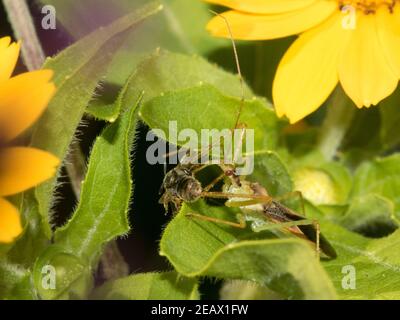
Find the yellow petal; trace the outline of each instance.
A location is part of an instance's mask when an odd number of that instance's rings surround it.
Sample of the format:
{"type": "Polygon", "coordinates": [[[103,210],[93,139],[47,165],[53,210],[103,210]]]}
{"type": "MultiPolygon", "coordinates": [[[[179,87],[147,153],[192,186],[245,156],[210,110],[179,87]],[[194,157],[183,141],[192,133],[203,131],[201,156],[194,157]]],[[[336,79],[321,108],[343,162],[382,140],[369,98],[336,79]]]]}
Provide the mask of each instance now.
{"type": "Polygon", "coordinates": [[[274,103],[278,116],[286,115],[292,124],[296,122],[313,112],[325,101],[334,89],[338,82],[337,70],[339,58],[348,37],[346,32],[342,27],[342,17],[339,12],[323,24],[301,35],[293,44],[286,53],[279,65],[276,74],[273,85],[273,95],[274,103]]]}
{"type": "Polygon", "coordinates": [[[0,150],[0,196],[6,196],[16,194],[35,186],[52,177],[55,173],[56,169],[59,164],[59,160],[51,154],[44,151],[32,148],[18,147],[11,147],[0,150]]]}
{"type": "Polygon", "coordinates": [[[315,2],[321,0],[206,0],[206,2],[219,5],[228,7],[235,10],[251,13],[260,14],[266,14],[287,12],[303,8],[308,6],[315,2]]]}
{"type": "Polygon", "coordinates": [[[359,14],[357,18],[357,24],[356,29],[351,31],[351,38],[342,56],[339,66],[339,76],[343,89],[359,108],[364,106],[369,107],[377,104],[392,93],[397,86],[398,79],[382,51],[382,47],[377,34],[376,15],[369,15],[359,14]]]}
{"type": "Polygon", "coordinates": [[[0,197],[0,243],[9,243],[13,241],[16,237],[20,235],[23,229],[22,229],[19,212],[14,206],[4,199],[0,197]]]}
{"type": "MultiPolygon", "coordinates": [[[[279,38],[301,33],[319,24],[325,20],[337,10],[337,3],[334,1],[318,1],[310,6],[294,11],[280,14],[266,15],[257,15],[234,11],[229,11],[222,14],[228,21],[232,30],[234,39],[251,40],[265,40],[279,38]]],[[[207,24],[207,29],[213,36],[229,38],[229,33],[225,23],[221,17],[216,16],[207,24]]]]}
{"type": "Polygon", "coordinates": [[[378,12],[378,30],[383,49],[389,62],[391,65],[398,78],[400,78],[400,7],[396,5],[392,14],[385,8],[381,8],[378,12]]]}
{"type": "Polygon", "coordinates": [[[10,78],[13,71],[18,60],[19,53],[20,47],[20,43],[13,43],[10,45],[11,40],[10,37],[4,37],[0,39],[0,83],[10,78]]]}
{"type": "Polygon", "coordinates": [[[53,73],[51,70],[39,70],[22,74],[12,78],[5,82],[0,84],[0,122],[1,138],[6,141],[13,139],[34,123],[46,108],[49,101],[55,92],[55,88],[54,84],[49,82],[53,73]]]}

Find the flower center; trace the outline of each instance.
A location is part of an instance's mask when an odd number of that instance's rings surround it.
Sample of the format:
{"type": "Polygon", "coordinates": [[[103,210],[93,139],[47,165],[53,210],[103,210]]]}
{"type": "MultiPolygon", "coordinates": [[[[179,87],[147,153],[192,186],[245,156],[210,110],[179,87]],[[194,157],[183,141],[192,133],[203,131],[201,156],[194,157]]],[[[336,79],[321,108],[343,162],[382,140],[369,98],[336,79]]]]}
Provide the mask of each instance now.
{"type": "Polygon", "coordinates": [[[345,11],[358,10],[366,14],[374,14],[377,10],[378,8],[382,6],[386,6],[388,10],[392,13],[396,4],[400,1],[398,0],[338,0],[340,10],[345,11]]]}

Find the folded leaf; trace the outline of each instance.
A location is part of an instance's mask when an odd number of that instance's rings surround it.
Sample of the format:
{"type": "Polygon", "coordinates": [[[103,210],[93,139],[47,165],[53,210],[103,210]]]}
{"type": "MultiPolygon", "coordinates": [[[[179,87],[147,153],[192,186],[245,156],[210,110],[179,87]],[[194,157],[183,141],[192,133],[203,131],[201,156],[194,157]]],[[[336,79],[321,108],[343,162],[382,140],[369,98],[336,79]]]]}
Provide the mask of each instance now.
{"type": "Polygon", "coordinates": [[[128,212],[132,191],[132,181],[130,163],[130,158],[137,121],[137,106],[126,111],[116,122],[105,129],[101,136],[97,138],[91,153],[87,173],[82,186],[81,197],[78,207],[70,220],[66,225],[56,230],[53,244],[39,257],[35,265],[34,272],[35,284],[42,298],[50,299],[59,298],[65,298],[69,291],[76,298],[86,298],[92,284],[92,273],[102,249],[105,244],[119,236],[126,234],[129,230],[128,212]],[[50,290],[43,291],[41,284],[43,279],[42,268],[47,265],[52,265],[60,277],[57,281],[63,283],[55,290],[50,290]]]}

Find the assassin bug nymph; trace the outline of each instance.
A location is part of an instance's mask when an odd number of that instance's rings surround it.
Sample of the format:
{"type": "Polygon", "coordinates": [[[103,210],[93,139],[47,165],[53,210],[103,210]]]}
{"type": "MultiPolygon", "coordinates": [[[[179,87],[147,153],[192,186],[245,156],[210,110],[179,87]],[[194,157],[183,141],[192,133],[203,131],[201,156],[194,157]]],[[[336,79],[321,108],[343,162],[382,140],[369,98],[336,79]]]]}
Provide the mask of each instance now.
{"type": "MultiPolygon", "coordinates": [[[[198,172],[210,166],[209,164],[180,163],[166,174],[162,186],[163,193],[160,202],[168,212],[171,207],[174,212],[178,211],[183,202],[192,203],[202,198],[215,199],[224,199],[226,206],[239,208],[241,213],[237,215],[237,221],[231,221],[219,219],[194,212],[185,214],[189,218],[198,219],[239,228],[245,228],[249,221],[254,232],[277,229],[289,233],[306,240],[315,245],[318,257],[321,251],[329,258],[336,258],[336,252],[325,237],[320,232],[319,223],[315,220],[309,220],[304,215],[304,209],[303,200],[300,192],[294,192],[278,198],[272,198],[261,184],[247,181],[244,176],[237,175],[235,165],[226,164],[221,161],[218,165],[223,172],[204,188],[196,176],[198,172]],[[302,203],[303,215],[299,214],[282,204],[282,201],[295,195],[299,196],[302,203]],[[222,192],[211,191],[216,184],[224,179],[225,181],[222,192]]],[[[244,84],[236,47],[229,23],[226,18],[218,14],[213,13],[224,19],[231,38],[237,70],[240,81],[242,94],[234,129],[241,129],[242,140],[247,126],[239,123],[241,113],[245,102],[244,93],[244,84]]]]}

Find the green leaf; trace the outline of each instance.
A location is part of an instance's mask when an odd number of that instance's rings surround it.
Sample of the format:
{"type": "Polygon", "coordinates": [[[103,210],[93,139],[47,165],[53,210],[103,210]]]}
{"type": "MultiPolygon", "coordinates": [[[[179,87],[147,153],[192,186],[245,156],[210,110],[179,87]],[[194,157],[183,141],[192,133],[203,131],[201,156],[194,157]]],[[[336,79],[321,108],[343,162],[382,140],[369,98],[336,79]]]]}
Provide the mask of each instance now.
{"type": "MultiPolygon", "coordinates": [[[[57,87],[57,92],[51,101],[43,116],[37,123],[33,133],[31,145],[35,147],[49,151],[61,159],[64,159],[76,130],[95,89],[101,77],[105,74],[114,54],[118,49],[134,26],[160,10],[160,4],[152,3],[143,8],[127,15],[108,26],[91,34],[62,52],[54,58],[48,59],[44,66],[55,71],[54,81],[57,87]]],[[[56,182],[56,177],[35,189],[40,212],[43,218],[46,231],[50,233],[49,219],[48,217],[53,190],[56,182]]]]}
{"type": "Polygon", "coordinates": [[[186,217],[186,213],[197,213],[225,220],[234,220],[236,210],[232,210],[225,207],[213,207],[206,205],[202,200],[193,204],[183,206],[180,212],[167,227],[163,235],[160,245],[160,254],[167,257],[177,271],[187,277],[210,276],[225,279],[239,279],[253,281],[266,286],[288,298],[299,299],[330,299],[335,298],[335,292],[328,277],[315,257],[315,252],[312,247],[302,240],[293,237],[278,239],[268,232],[256,233],[249,230],[243,230],[186,217]]]}
{"type": "Polygon", "coordinates": [[[397,218],[400,218],[400,199],[399,195],[400,185],[400,154],[396,154],[383,158],[379,158],[370,162],[366,162],[359,167],[355,174],[353,188],[351,194],[353,198],[373,194],[386,198],[394,203],[394,211],[397,218]]]}
{"type": "Polygon", "coordinates": [[[95,290],[91,297],[92,299],[103,300],[189,300],[199,299],[197,280],[193,278],[191,279],[183,277],[175,272],[164,272],[162,273],[152,273],[138,274],[108,282],[95,290]]]}
{"type": "MultiPolygon", "coordinates": [[[[140,117],[152,128],[161,129],[171,137],[176,135],[183,130],[189,128],[196,131],[198,137],[200,138],[204,129],[215,130],[233,129],[235,127],[237,111],[239,110],[241,102],[240,99],[226,96],[213,86],[208,84],[203,84],[196,87],[169,92],[152,99],[143,105],[140,111],[140,117]],[[177,127],[173,132],[169,132],[170,124],[171,121],[176,121],[177,127]]],[[[240,120],[241,123],[245,123],[248,129],[252,129],[255,133],[254,140],[254,151],[261,151],[274,149],[276,147],[278,138],[278,125],[274,112],[260,100],[245,100],[240,120]]],[[[187,142],[177,140],[178,144],[187,142]]],[[[168,141],[173,142],[169,138],[168,141]]]]}
{"type": "Polygon", "coordinates": [[[47,251],[39,257],[34,269],[35,284],[42,298],[63,298],[70,293],[77,297],[82,298],[86,297],[91,285],[91,279],[94,267],[104,245],[111,240],[128,232],[130,228],[127,215],[132,192],[132,182],[130,164],[130,159],[137,120],[137,106],[124,113],[116,122],[105,129],[101,136],[97,138],[91,153],[87,174],[83,183],[79,205],[69,222],[63,227],[56,230],[54,240],[55,244],[49,247],[47,251]],[[42,268],[49,264],[53,266],[60,278],[56,281],[62,283],[55,291],[40,290],[43,277],[42,268]]]}
{"type": "Polygon", "coordinates": [[[81,258],[71,253],[67,253],[67,250],[63,246],[52,245],[45,250],[39,257],[34,266],[32,276],[34,287],[40,299],[59,299],[63,300],[72,299],[86,299],[93,285],[92,272],[91,267],[81,258]]]}
{"type": "MultiPolygon", "coordinates": [[[[168,52],[163,50],[159,50],[140,64],[137,69],[135,83],[139,92],[145,91],[144,102],[161,95],[164,93],[181,89],[186,89],[197,86],[201,83],[211,84],[218,89],[224,94],[228,96],[241,97],[241,89],[239,77],[225,71],[215,65],[211,64],[204,59],[198,56],[191,56],[168,52]]],[[[246,99],[255,97],[251,90],[245,84],[244,89],[246,99]]]]}
{"type": "Polygon", "coordinates": [[[249,181],[261,183],[267,189],[269,194],[274,196],[283,195],[287,194],[293,190],[293,183],[286,166],[281,159],[277,153],[270,151],[262,151],[254,155],[254,171],[248,178],[249,181]]]}
{"type": "Polygon", "coordinates": [[[118,121],[106,128],[100,137],[98,137],[91,153],[87,174],[83,183],[79,205],[69,222],[55,232],[55,243],[61,245],[70,252],[87,258],[90,262],[99,254],[102,245],[118,236],[125,234],[129,231],[129,224],[127,216],[132,189],[132,182],[130,166],[130,154],[132,149],[135,132],[137,106],[127,111],[118,121]]]}
{"type": "Polygon", "coordinates": [[[324,267],[330,276],[334,284],[341,299],[375,299],[396,300],[400,298],[400,290],[398,284],[400,280],[400,257],[398,248],[400,244],[400,231],[397,231],[391,235],[385,238],[375,240],[371,240],[346,230],[340,226],[329,223],[322,223],[321,227],[324,232],[337,251],[338,255],[338,259],[323,262],[324,267]],[[355,271],[355,288],[352,289],[351,282],[352,271],[355,271]]]}
{"type": "Polygon", "coordinates": [[[382,231],[391,232],[399,226],[394,216],[394,205],[392,201],[374,194],[367,194],[369,195],[354,198],[352,201],[350,206],[343,217],[339,220],[340,224],[344,226],[348,229],[365,235],[381,236],[382,231]]]}

